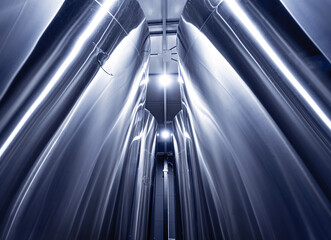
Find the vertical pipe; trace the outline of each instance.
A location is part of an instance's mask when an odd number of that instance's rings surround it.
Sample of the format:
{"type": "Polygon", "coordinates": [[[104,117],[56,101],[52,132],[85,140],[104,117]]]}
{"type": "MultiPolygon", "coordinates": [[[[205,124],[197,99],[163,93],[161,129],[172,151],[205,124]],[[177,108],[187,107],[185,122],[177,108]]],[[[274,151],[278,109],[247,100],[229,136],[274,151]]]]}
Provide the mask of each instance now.
{"type": "Polygon", "coordinates": [[[168,240],[168,214],[169,216],[168,207],[168,160],[166,156],[164,159],[164,167],[163,171],[164,181],[163,202],[163,214],[164,218],[163,225],[163,238],[164,240],[168,240]]]}
{"type": "MultiPolygon", "coordinates": [[[[163,202],[163,214],[164,218],[163,225],[163,238],[164,240],[168,240],[168,164],[166,155],[165,155],[164,162],[164,167],[163,171],[164,175],[163,202]]],[[[163,75],[166,75],[166,59],[165,59],[167,51],[166,25],[167,15],[167,0],[162,0],[162,25],[163,29],[162,40],[163,65],[163,75]]],[[[168,129],[167,128],[167,111],[166,90],[166,84],[164,84],[164,130],[168,129]]],[[[167,141],[165,138],[164,145],[164,153],[166,154],[167,150],[167,141]]]]}
{"type": "MultiPolygon", "coordinates": [[[[163,31],[162,40],[162,44],[163,62],[163,75],[167,74],[166,73],[166,66],[165,55],[167,51],[167,44],[166,27],[167,13],[167,0],[162,0],[162,25],[163,31]]],[[[164,128],[166,131],[167,112],[166,93],[166,84],[164,84],[164,128]]],[[[164,141],[164,151],[166,154],[167,150],[167,141],[164,141]]]]}
{"type": "MultiPolygon", "coordinates": [[[[167,127],[167,105],[166,90],[166,86],[164,86],[164,92],[163,90],[164,98],[164,128],[166,131],[167,127]]],[[[167,151],[167,141],[165,138],[164,143],[164,152],[166,155],[167,151]]]]}

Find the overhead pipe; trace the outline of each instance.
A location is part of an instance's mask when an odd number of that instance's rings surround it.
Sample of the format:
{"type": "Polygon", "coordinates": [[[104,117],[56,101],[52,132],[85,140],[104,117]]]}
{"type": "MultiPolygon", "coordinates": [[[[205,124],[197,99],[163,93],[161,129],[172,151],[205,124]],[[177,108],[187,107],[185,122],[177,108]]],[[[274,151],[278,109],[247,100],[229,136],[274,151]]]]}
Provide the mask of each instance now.
{"type": "MultiPolygon", "coordinates": [[[[168,225],[169,217],[169,209],[168,204],[169,200],[168,181],[168,170],[167,147],[167,139],[164,139],[164,158],[163,181],[163,239],[168,239],[168,232],[169,232],[168,228],[169,224],[168,225]]],[[[167,72],[167,66],[165,58],[166,57],[167,49],[167,0],[162,0],[162,36],[162,47],[163,59],[162,57],[163,68],[162,72],[163,76],[166,76],[167,72]]],[[[163,88],[164,110],[164,131],[167,131],[167,92],[166,85],[165,83],[163,88]]]]}

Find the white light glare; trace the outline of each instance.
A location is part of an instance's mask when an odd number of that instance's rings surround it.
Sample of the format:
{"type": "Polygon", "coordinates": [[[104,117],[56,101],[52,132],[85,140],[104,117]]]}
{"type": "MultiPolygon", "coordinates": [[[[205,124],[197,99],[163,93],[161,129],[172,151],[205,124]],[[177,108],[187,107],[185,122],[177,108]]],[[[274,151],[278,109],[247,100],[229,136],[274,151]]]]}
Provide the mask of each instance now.
{"type": "Polygon", "coordinates": [[[225,1],[224,3],[228,5],[229,8],[232,12],[241,22],[248,30],[258,43],[264,50],[281,71],[287,78],[292,85],[301,95],[310,106],[325,124],[331,130],[331,121],[329,118],[319,106],[311,96],[300,83],[286,66],[280,58],[273,49],[264,38],[261,33],[255,25],[250,19],[239,5],[234,1],[225,1]]]}
{"type": "Polygon", "coordinates": [[[166,139],[168,139],[170,136],[170,134],[168,130],[163,130],[161,133],[161,138],[166,139]]]}
{"type": "Polygon", "coordinates": [[[184,84],[184,82],[181,76],[178,76],[178,80],[179,84],[184,84]]]}
{"type": "Polygon", "coordinates": [[[84,46],[84,44],[88,43],[89,39],[100,24],[104,17],[107,11],[111,16],[111,14],[108,10],[114,2],[112,1],[108,1],[104,5],[96,1],[101,7],[98,11],[94,16],[94,17],[89,24],[82,33],[69,54],[65,59],[62,64],[57,71],[53,76],[37,98],[25,113],[13,130],[0,148],[0,159],[4,153],[27,122],[34,113],[38,107],[39,107],[56,85],[60,79],[67,70],[70,65],[78,55],[81,50],[84,46]]]}
{"type": "Polygon", "coordinates": [[[185,130],[184,135],[186,138],[191,139],[190,134],[189,136],[188,131],[187,133],[185,130]]]}
{"type": "Polygon", "coordinates": [[[163,87],[167,87],[171,84],[172,80],[170,76],[165,74],[164,74],[160,76],[159,79],[160,85],[163,87]]]}

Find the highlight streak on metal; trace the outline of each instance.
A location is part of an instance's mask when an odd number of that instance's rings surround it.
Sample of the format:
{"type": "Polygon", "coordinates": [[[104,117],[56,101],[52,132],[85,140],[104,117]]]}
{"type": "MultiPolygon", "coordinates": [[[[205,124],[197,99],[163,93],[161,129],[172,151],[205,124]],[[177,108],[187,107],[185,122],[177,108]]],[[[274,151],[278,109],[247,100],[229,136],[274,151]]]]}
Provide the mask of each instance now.
{"type": "Polygon", "coordinates": [[[257,8],[253,1],[228,0],[220,1],[199,1],[193,0],[187,2],[179,24],[177,44],[179,57],[180,83],[183,111],[178,114],[174,120],[174,138],[176,181],[178,187],[179,215],[180,230],[175,239],[331,239],[331,233],[328,229],[331,223],[331,178],[330,110],[330,89],[325,85],[327,76],[317,75],[310,70],[307,62],[301,59],[291,46],[286,37],[277,31],[269,17],[257,8]]]}
{"type": "Polygon", "coordinates": [[[246,27],[251,35],[258,43],[279,69],[286,77],[303,98],[311,107],[322,121],[324,122],[327,127],[331,130],[331,120],[315,101],[302,85],[298,81],[276,53],[264,38],[261,33],[245,13],[241,7],[234,1],[225,1],[224,3],[230,9],[232,14],[240,21],[242,25],[246,27]]]}
{"type": "Polygon", "coordinates": [[[94,15],[94,17],[79,38],[78,38],[71,51],[66,58],[55,74],[38,97],[24,115],[6,140],[0,148],[0,159],[8,147],[19,132],[24,126],[31,116],[36,110],[48,95],[56,84],[57,84],[60,79],[81,50],[84,44],[89,39],[104,17],[105,12],[106,13],[105,9],[109,8],[112,2],[113,1],[106,1],[106,4],[101,6],[100,10],[94,15]]]}
{"type": "Polygon", "coordinates": [[[0,103],[0,137],[1,145],[0,178],[0,195],[5,196],[0,203],[0,239],[129,239],[148,239],[151,208],[157,125],[153,116],[144,108],[145,104],[150,46],[147,23],[137,2],[133,0],[107,1],[65,2],[52,20],[48,28],[39,33],[41,37],[28,59],[14,79],[0,103]],[[135,16],[128,20],[127,15],[135,16]]]}

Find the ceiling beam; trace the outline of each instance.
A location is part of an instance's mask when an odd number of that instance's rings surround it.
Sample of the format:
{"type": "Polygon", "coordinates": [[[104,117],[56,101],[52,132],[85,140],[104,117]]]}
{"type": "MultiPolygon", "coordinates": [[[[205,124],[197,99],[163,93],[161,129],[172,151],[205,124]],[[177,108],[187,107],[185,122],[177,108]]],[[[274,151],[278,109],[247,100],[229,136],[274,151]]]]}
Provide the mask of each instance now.
{"type": "MultiPolygon", "coordinates": [[[[163,30],[161,31],[151,31],[150,34],[152,36],[158,36],[163,35],[163,30]]],[[[166,35],[175,35],[177,34],[177,30],[167,30],[166,33],[166,35]]]]}
{"type": "MultiPolygon", "coordinates": [[[[151,105],[156,105],[163,104],[163,101],[146,101],[146,104],[151,105]]],[[[167,104],[170,105],[177,105],[182,103],[179,101],[167,101],[167,104]]]]}
{"type": "MultiPolygon", "coordinates": [[[[149,27],[152,26],[162,26],[163,22],[162,20],[148,20],[147,23],[149,27]]],[[[167,19],[166,21],[166,25],[178,25],[179,21],[179,19],[167,19]]]]}

